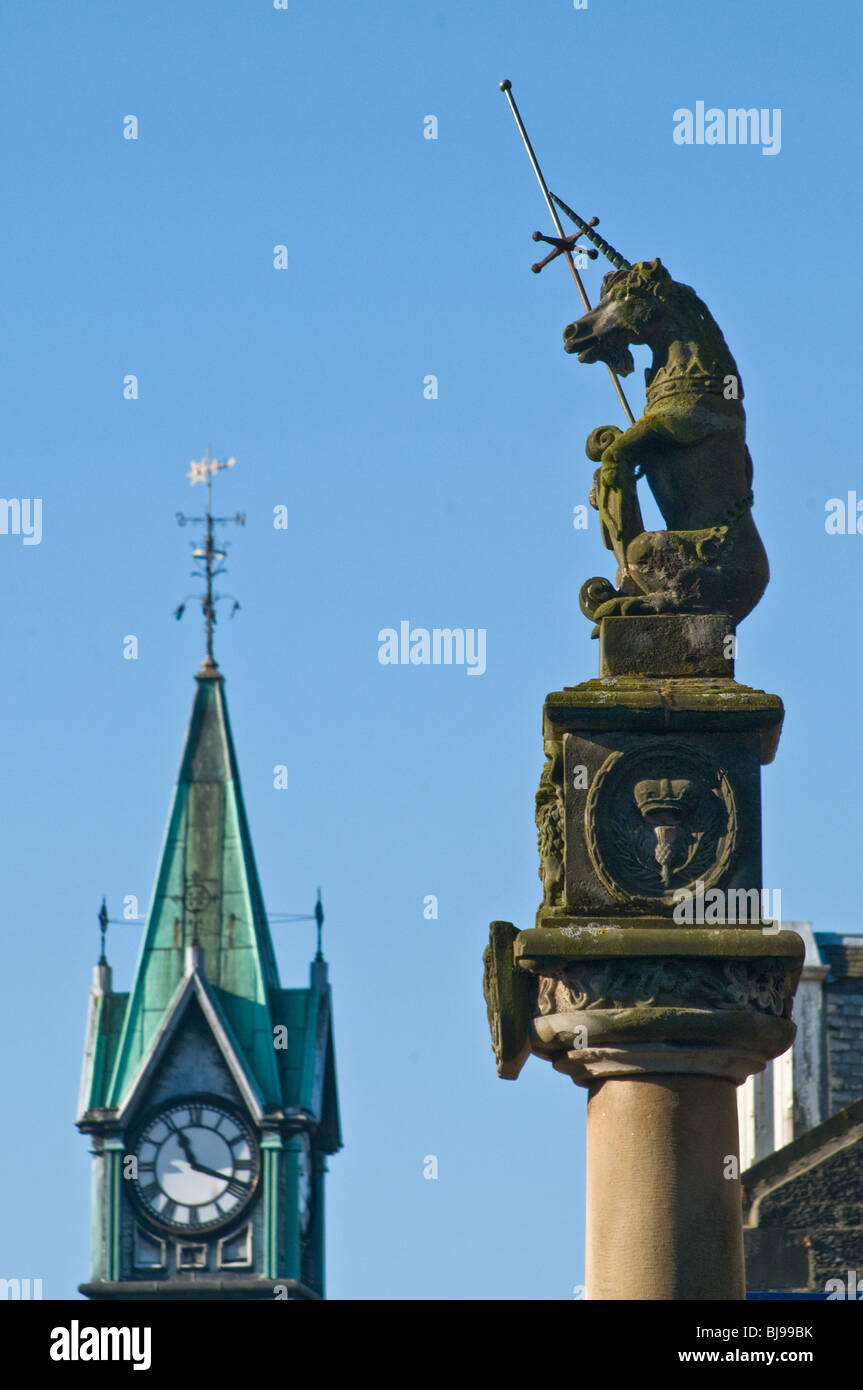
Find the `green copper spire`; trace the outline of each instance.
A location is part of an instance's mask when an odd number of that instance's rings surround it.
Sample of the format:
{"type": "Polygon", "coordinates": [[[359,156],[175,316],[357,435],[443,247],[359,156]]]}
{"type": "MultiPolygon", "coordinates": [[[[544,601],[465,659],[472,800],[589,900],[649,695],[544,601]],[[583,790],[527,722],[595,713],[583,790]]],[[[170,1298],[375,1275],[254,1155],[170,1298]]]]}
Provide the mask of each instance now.
{"type": "Polygon", "coordinates": [[[152,1044],[178,988],[188,972],[189,947],[199,948],[195,955],[265,1101],[274,1104],[280,1100],[278,1070],[273,1045],[272,995],[280,988],[246,817],[221,674],[208,662],[197,677],[198,685],[160,861],[143,944],[107,1103],[120,1106],[152,1044]]]}

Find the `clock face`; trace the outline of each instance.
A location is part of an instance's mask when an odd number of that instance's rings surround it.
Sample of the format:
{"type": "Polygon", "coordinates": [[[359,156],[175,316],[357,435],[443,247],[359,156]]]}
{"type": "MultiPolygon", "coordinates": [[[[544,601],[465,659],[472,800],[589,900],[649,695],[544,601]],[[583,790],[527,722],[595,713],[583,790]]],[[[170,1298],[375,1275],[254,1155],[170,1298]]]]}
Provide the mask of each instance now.
{"type": "Polygon", "coordinates": [[[235,1219],[252,1199],[257,1185],[259,1170],[258,1148],[252,1129],[238,1114],[207,1098],[172,1104],[152,1116],[138,1135],[132,1150],[137,1160],[137,1175],[132,1184],[138,1202],[151,1220],[174,1231],[199,1232],[235,1219]]]}

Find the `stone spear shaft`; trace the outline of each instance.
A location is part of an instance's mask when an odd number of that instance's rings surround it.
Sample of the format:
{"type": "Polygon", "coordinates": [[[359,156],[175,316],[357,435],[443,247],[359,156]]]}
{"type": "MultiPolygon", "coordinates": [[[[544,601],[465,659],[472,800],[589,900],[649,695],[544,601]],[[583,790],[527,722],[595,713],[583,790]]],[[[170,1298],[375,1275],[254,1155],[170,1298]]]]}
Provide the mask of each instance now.
{"type": "MultiPolygon", "coordinates": [[[[512,93],[512,83],[508,78],[498,85],[506,97],[553,223],[559,237],[563,242],[566,238],[564,230],[512,93]]],[[[562,248],[585,310],[589,311],[592,307],[570,249],[562,248]]],[[[630,425],[635,424],[635,418],[631,410],[617,375],[609,365],[608,371],[625,414],[630,425]]]]}

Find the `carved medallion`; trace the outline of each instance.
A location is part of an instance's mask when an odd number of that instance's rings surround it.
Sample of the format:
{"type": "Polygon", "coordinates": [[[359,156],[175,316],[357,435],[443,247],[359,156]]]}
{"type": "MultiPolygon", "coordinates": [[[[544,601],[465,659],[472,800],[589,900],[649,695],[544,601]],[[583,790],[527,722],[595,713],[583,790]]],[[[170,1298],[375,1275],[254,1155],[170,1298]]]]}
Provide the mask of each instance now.
{"type": "Polygon", "coordinates": [[[601,766],[592,783],[585,806],[586,841],[595,872],[608,891],[621,903],[638,906],[675,903],[675,893],[684,888],[694,893],[699,882],[705,891],[723,881],[730,871],[737,844],[737,810],[732,785],[722,768],[701,748],[682,740],[662,740],[636,750],[613,752],[601,766]]]}

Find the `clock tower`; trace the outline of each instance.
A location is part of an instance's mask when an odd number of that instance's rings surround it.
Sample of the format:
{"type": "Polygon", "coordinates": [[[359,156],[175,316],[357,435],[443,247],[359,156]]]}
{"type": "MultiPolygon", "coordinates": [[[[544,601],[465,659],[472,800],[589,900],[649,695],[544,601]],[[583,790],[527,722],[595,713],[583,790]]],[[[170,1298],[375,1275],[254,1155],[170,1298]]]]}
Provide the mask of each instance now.
{"type": "Polygon", "coordinates": [[[257,874],[243,800],[221,673],[212,656],[214,546],[207,476],[207,656],[202,663],[136,972],[130,993],[116,993],[103,950],[107,913],[102,905],[103,952],[94,972],[77,1124],[90,1138],[93,1167],[91,1276],[80,1290],[90,1298],[321,1299],[324,1295],[324,1180],[327,1156],[341,1148],[334,1056],[330,987],[320,945],[321,905],[317,905],[318,947],[307,988],[282,989],[257,874]]]}

